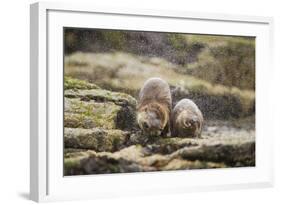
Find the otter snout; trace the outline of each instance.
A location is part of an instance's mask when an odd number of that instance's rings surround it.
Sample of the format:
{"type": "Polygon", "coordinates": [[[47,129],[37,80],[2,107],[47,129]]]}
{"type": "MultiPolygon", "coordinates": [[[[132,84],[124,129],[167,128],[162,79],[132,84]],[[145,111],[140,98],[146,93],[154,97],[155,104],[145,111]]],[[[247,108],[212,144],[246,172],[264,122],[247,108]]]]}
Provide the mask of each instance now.
{"type": "Polygon", "coordinates": [[[149,125],[147,121],[145,112],[142,112],[138,114],[137,117],[137,121],[141,129],[148,128],[149,128],[149,125]]]}
{"type": "Polygon", "coordinates": [[[160,121],[157,119],[151,118],[151,116],[144,112],[145,113],[140,113],[138,116],[138,123],[140,127],[144,132],[145,133],[151,136],[158,136],[162,134],[163,129],[161,128],[160,121]]]}
{"type": "Polygon", "coordinates": [[[152,136],[157,136],[161,135],[162,131],[162,129],[157,127],[155,127],[150,123],[146,121],[142,121],[140,127],[141,125],[142,130],[146,133],[152,136]]]}

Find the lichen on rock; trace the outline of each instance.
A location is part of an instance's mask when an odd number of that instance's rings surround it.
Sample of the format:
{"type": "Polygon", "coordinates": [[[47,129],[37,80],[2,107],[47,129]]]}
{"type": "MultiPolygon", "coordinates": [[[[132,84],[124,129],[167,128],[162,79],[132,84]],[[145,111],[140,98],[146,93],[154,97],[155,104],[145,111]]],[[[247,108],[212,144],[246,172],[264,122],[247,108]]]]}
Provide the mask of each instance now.
{"type": "Polygon", "coordinates": [[[64,122],[64,126],[66,127],[79,128],[77,127],[86,128],[90,128],[99,127],[107,129],[116,129],[117,127],[116,123],[117,119],[117,113],[121,111],[121,107],[111,102],[98,103],[94,101],[82,101],[76,98],[65,98],[65,105],[64,122]]]}

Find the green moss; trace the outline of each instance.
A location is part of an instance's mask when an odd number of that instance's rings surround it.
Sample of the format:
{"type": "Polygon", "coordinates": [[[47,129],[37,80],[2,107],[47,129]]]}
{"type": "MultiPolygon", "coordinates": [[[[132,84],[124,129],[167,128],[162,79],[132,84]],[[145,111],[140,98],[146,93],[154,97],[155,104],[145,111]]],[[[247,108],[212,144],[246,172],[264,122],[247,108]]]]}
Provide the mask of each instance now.
{"type": "Polygon", "coordinates": [[[131,105],[135,105],[136,104],[136,100],[129,95],[124,93],[116,92],[112,92],[105,90],[99,89],[101,90],[96,90],[96,95],[99,96],[103,97],[109,101],[117,102],[126,101],[131,105]]]}
{"type": "Polygon", "coordinates": [[[96,84],[89,83],[83,80],[79,80],[68,76],[65,76],[64,79],[64,88],[65,90],[70,89],[99,89],[99,86],[95,85],[96,84]]]}
{"type": "Polygon", "coordinates": [[[73,99],[65,98],[65,112],[64,119],[65,127],[82,128],[88,128],[99,127],[107,129],[116,129],[116,123],[117,113],[120,111],[121,107],[111,102],[103,103],[98,103],[91,101],[89,102],[81,101],[75,98],[73,99]]]}

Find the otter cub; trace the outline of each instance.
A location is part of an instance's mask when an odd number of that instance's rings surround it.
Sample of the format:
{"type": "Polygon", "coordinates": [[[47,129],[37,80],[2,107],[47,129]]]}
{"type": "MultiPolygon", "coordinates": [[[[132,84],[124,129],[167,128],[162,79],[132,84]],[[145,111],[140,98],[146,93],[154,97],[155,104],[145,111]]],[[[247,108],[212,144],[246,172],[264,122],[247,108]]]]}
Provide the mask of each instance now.
{"type": "Polygon", "coordinates": [[[140,91],[139,95],[139,99],[137,109],[137,121],[140,127],[144,133],[150,136],[158,136],[166,134],[170,131],[169,123],[171,110],[171,106],[172,102],[170,89],[168,83],[163,80],[159,78],[149,78],[144,84],[140,91]]]}
{"type": "Polygon", "coordinates": [[[197,106],[192,100],[188,99],[182,99],[177,103],[172,112],[172,135],[176,137],[198,137],[201,135],[203,120],[203,116],[201,112],[197,106]]]}

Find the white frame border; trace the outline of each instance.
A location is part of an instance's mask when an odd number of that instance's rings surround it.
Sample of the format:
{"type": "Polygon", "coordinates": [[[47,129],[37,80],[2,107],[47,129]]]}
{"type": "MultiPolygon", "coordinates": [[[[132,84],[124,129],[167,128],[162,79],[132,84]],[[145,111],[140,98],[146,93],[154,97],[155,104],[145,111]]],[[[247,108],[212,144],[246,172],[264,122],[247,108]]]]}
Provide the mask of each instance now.
{"type": "MultiPolygon", "coordinates": [[[[148,10],[117,8],[98,8],[92,4],[76,4],[69,2],[65,3],[43,2],[31,4],[30,9],[30,199],[38,202],[41,201],[60,200],[55,198],[50,199],[48,195],[48,174],[47,170],[48,166],[47,153],[48,120],[47,103],[48,98],[47,93],[47,80],[48,76],[47,65],[47,10],[56,10],[82,12],[104,13],[113,14],[132,15],[149,16],[175,18],[183,18],[207,20],[228,21],[269,24],[270,32],[270,52],[272,57],[273,47],[273,18],[269,17],[232,15],[226,14],[203,13],[180,11],[170,11],[148,10]]],[[[271,179],[265,182],[254,183],[246,185],[245,184],[229,186],[195,188],[187,190],[174,190],[174,192],[199,191],[207,191],[215,187],[215,190],[244,188],[261,187],[268,187],[273,185],[273,159],[271,163],[272,170],[271,179]]],[[[273,59],[271,57],[269,62],[273,69],[273,59]]],[[[63,200],[67,200],[66,196],[63,200]]]]}

